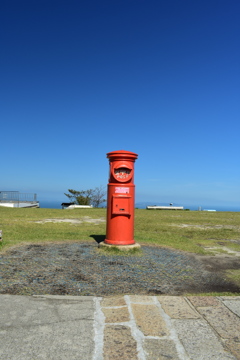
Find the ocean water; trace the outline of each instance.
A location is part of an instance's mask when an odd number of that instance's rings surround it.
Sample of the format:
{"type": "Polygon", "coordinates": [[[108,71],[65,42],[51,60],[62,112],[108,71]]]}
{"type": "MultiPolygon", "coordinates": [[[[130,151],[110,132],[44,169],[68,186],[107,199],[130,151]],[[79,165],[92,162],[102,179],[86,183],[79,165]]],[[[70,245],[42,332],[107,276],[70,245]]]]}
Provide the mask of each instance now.
{"type": "MultiPolygon", "coordinates": [[[[182,206],[185,208],[183,209],[188,209],[192,211],[203,210],[213,210],[227,212],[225,211],[234,212],[240,212],[240,205],[238,206],[228,206],[224,205],[204,204],[195,205],[187,204],[181,204],[173,203],[173,206],[182,206]]],[[[141,203],[136,203],[136,206],[134,207],[142,208],[146,208],[147,205],[168,206],[169,206],[169,203],[155,203],[153,204],[152,202],[148,203],[143,202],[141,203]]]]}
{"type": "MultiPolygon", "coordinates": [[[[58,209],[62,209],[61,203],[65,201],[60,201],[52,200],[54,201],[48,200],[50,201],[46,201],[42,200],[44,201],[39,200],[39,204],[40,208],[47,208],[58,209]]],[[[65,202],[67,202],[66,200],[65,202]]]]}
{"type": "MultiPolygon", "coordinates": [[[[182,206],[185,208],[183,209],[188,209],[192,211],[196,211],[200,209],[201,207],[201,210],[213,210],[226,212],[240,212],[240,205],[238,206],[225,206],[209,204],[199,204],[199,206],[195,205],[181,204],[173,204],[173,206],[182,206]]],[[[40,208],[62,209],[61,204],[64,200],[60,201],[54,200],[43,201],[39,200],[40,208]]],[[[145,209],[147,205],[167,206],[170,204],[164,203],[160,203],[144,202],[140,202],[135,204],[135,207],[141,209],[145,209]]]]}
{"type": "Polygon", "coordinates": [[[62,209],[61,203],[62,204],[64,202],[70,202],[67,200],[68,201],[64,200],[60,201],[53,200],[55,201],[43,201],[39,200],[39,204],[40,208],[45,208],[58,209],[62,209]]]}

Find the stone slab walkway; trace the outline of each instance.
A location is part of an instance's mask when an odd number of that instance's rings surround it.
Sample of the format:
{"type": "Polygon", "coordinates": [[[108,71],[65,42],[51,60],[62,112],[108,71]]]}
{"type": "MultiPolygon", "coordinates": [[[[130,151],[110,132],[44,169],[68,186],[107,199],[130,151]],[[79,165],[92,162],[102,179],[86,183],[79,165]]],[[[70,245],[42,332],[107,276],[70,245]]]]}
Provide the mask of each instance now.
{"type": "Polygon", "coordinates": [[[103,341],[98,343],[94,359],[115,360],[119,359],[149,360],[176,359],[183,360],[216,359],[220,360],[231,359],[240,359],[240,297],[205,297],[147,296],[140,296],[132,295],[98,300],[97,313],[101,326],[96,328],[98,337],[101,333],[103,341]]]}
{"type": "Polygon", "coordinates": [[[116,297],[52,296],[22,296],[0,295],[0,360],[61,360],[65,359],[98,360],[164,360],[169,359],[178,360],[240,359],[240,297],[197,297],[124,295],[116,297]]]}

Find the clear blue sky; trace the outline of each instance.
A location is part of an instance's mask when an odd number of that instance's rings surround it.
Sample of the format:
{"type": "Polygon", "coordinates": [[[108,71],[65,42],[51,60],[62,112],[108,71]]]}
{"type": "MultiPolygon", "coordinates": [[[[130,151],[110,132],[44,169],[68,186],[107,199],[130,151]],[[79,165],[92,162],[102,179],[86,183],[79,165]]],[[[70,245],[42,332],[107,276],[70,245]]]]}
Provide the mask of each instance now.
{"type": "Polygon", "coordinates": [[[197,205],[206,204],[240,206],[240,0],[92,0],[1,0],[0,5],[0,121],[1,166],[0,190],[18,190],[24,192],[36,192],[40,199],[68,201],[63,194],[70,188],[78,190],[87,189],[108,184],[108,167],[107,152],[123,149],[135,152],[139,155],[135,168],[136,202],[146,201],[150,203],[167,202],[197,205]]]}

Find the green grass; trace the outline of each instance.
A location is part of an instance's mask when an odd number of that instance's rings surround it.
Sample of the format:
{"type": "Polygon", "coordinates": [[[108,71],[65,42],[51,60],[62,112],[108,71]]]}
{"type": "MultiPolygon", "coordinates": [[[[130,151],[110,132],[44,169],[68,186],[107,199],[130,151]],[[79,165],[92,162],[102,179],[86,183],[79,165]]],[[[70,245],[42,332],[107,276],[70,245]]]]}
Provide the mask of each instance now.
{"type": "Polygon", "coordinates": [[[3,232],[2,250],[9,247],[29,242],[34,243],[68,241],[79,240],[84,241],[92,239],[91,235],[98,236],[105,234],[105,222],[97,225],[90,223],[84,222],[81,224],[59,223],[54,223],[50,222],[46,223],[38,223],[35,221],[40,221],[46,219],[80,219],[88,216],[89,217],[94,219],[105,218],[106,210],[102,209],[60,210],[62,209],[45,209],[31,208],[33,209],[3,208],[0,207],[0,228],[3,232]]]}
{"type": "MultiPolygon", "coordinates": [[[[210,252],[204,248],[216,246],[226,246],[236,251],[240,251],[240,213],[236,212],[216,212],[212,213],[208,212],[188,211],[157,211],[141,209],[135,209],[135,241],[144,244],[159,245],[185,251],[201,254],[206,254],[210,252]]],[[[77,209],[73,210],[30,208],[31,209],[6,208],[0,207],[0,228],[3,232],[3,236],[2,249],[28,242],[48,242],[71,241],[75,240],[82,241],[93,240],[93,236],[104,239],[106,229],[106,225],[104,222],[97,225],[90,223],[84,222],[80,224],[60,223],[36,223],[36,221],[47,219],[81,219],[87,216],[94,219],[106,219],[106,209],[77,209]]]]}
{"type": "Polygon", "coordinates": [[[233,281],[236,285],[240,286],[240,269],[230,269],[226,271],[226,275],[229,280],[233,281]]]}
{"type": "Polygon", "coordinates": [[[135,229],[135,241],[165,246],[181,250],[202,254],[206,254],[209,252],[203,248],[206,247],[219,246],[219,243],[224,242],[224,246],[229,246],[235,250],[240,249],[240,245],[231,241],[240,241],[240,213],[226,212],[216,212],[216,213],[192,211],[162,211],[140,210],[136,210],[135,229]]]}
{"type": "MultiPolygon", "coordinates": [[[[214,255],[217,253],[227,253],[221,246],[236,251],[240,251],[240,212],[212,212],[184,211],[155,211],[140,209],[135,209],[135,241],[141,244],[155,245],[204,255],[209,254],[214,255]],[[209,247],[219,247],[220,249],[213,252],[207,249],[209,247]]],[[[71,210],[45,209],[29,208],[31,209],[6,208],[0,207],[0,228],[3,232],[3,240],[0,244],[0,251],[4,251],[11,247],[29,243],[45,243],[54,242],[85,241],[104,240],[106,231],[106,226],[105,222],[95,224],[84,221],[88,217],[92,219],[106,219],[106,209],[79,209],[71,210]],[[47,223],[36,223],[46,219],[83,219],[82,224],[58,223],[49,222],[47,223]]],[[[240,286],[240,270],[227,270],[226,277],[240,286]]],[[[111,255],[118,255],[119,250],[114,248],[112,249],[99,249],[99,251],[111,252],[111,255]]],[[[230,293],[208,293],[207,295],[217,296],[218,295],[235,295],[230,293]]],[[[137,256],[141,256],[141,252],[137,251],[133,254],[137,256]]],[[[131,253],[126,252],[124,256],[133,255],[132,251],[131,253]]]]}
{"type": "Polygon", "coordinates": [[[113,256],[119,256],[117,255],[126,256],[142,256],[142,252],[141,248],[136,248],[130,249],[126,251],[123,251],[115,246],[110,246],[112,247],[102,247],[98,249],[99,252],[107,254],[113,256]]]}

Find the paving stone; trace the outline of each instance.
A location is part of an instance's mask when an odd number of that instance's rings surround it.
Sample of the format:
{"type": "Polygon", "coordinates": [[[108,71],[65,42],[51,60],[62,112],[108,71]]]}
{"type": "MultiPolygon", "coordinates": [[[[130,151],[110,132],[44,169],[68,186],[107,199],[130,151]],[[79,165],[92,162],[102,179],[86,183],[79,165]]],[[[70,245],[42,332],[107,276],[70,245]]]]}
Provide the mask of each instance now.
{"type": "Polygon", "coordinates": [[[158,299],[161,305],[164,310],[171,318],[178,319],[190,319],[190,318],[194,319],[200,318],[200,316],[196,310],[191,307],[183,297],[171,296],[159,296],[158,299]]]}
{"type": "Polygon", "coordinates": [[[240,319],[237,315],[233,314],[230,310],[223,305],[216,307],[199,307],[198,310],[206,319],[222,338],[227,339],[229,339],[233,338],[238,341],[240,342],[240,319]]]}
{"type": "Polygon", "coordinates": [[[92,297],[51,296],[33,297],[23,296],[1,295],[0,326],[0,360],[61,360],[92,359],[94,348],[94,332],[93,328],[94,324],[94,303],[92,297]]]}
{"type": "Polygon", "coordinates": [[[130,301],[134,303],[148,304],[151,303],[149,304],[154,304],[154,301],[152,296],[146,296],[142,295],[144,296],[138,295],[130,295],[129,298],[130,296],[130,301]]]}
{"type": "Polygon", "coordinates": [[[131,334],[130,328],[125,326],[117,325],[106,325],[104,333],[104,351],[103,349],[104,356],[104,360],[138,360],[137,351],[137,344],[131,334]]]}
{"type": "Polygon", "coordinates": [[[198,307],[215,306],[219,306],[220,302],[219,300],[214,297],[210,296],[187,296],[188,300],[192,303],[193,306],[198,307]]]}
{"type": "Polygon", "coordinates": [[[123,307],[119,308],[102,308],[102,310],[105,316],[105,323],[113,323],[122,322],[126,322],[130,320],[129,315],[129,313],[127,307],[123,307]]]}
{"type": "Polygon", "coordinates": [[[162,360],[171,359],[176,360],[180,359],[178,356],[174,342],[172,340],[168,340],[164,339],[165,340],[157,339],[145,339],[144,342],[143,346],[146,356],[146,360],[162,360]]]}
{"type": "Polygon", "coordinates": [[[219,296],[221,297],[217,297],[222,300],[227,300],[231,299],[232,300],[236,300],[240,302],[240,296],[230,296],[232,297],[228,296],[219,296]]]}
{"type": "Polygon", "coordinates": [[[202,320],[196,320],[190,319],[188,320],[173,320],[174,327],[177,332],[178,336],[182,343],[191,360],[207,360],[211,359],[220,360],[237,360],[229,351],[225,350],[223,345],[209,325],[206,321],[202,320]]]}
{"type": "Polygon", "coordinates": [[[238,316],[240,317],[240,302],[239,300],[235,300],[230,299],[226,300],[223,300],[224,305],[228,307],[228,308],[238,316]]]}
{"type": "Polygon", "coordinates": [[[148,305],[132,304],[132,309],[135,320],[138,327],[142,332],[145,336],[164,336],[169,335],[169,332],[166,326],[166,324],[164,320],[160,314],[158,307],[155,305],[148,305]]]}
{"type": "Polygon", "coordinates": [[[231,351],[231,352],[235,355],[236,359],[240,360],[240,342],[234,341],[234,339],[230,340],[227,340],[225,344],[226,344],[226,345],[231,351]]]}
{"type": "Polygon", "coordinates": [[[126,306],[126,303],[124,297],[106,297],[108,298],[104,298],[101,302],[101,306],[104,307],[122,306],[126,306]]]}

